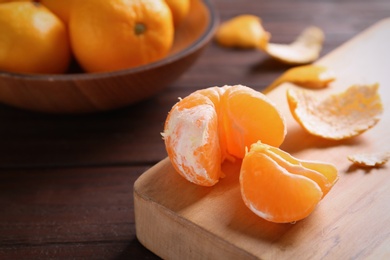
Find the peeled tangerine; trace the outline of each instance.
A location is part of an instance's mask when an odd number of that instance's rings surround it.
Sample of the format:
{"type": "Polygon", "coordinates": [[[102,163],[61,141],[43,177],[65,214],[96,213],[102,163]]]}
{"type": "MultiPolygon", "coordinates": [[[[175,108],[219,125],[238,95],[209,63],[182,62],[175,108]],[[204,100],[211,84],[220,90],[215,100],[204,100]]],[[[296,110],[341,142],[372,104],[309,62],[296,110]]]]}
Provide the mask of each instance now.
{"type": "Polygon", "coordinates": [[[324,33],[320,28],[313,26],[307,27],[291,44],[284,44],[270,43],[271,34],[264,30],[261,19],[257,16],[253,15],[239,15],[221,24],[216,33],[216,41],[221,45],[226,47],[245,48],[256,48],[262,50],[272,57],[288,64],[305,64],[315,61],[319,56],[324,40],[324,33]]]}
{"type": "Polygon", "coordinates": [[[300,160],[293,157],[289,154],[279,149],[260,142],[253,144],[243,160],[240,175],[240,185],[242,197],[247,207],[257,215],[271,222],[284,223],[294,222],[302,219],[308,216],[314,209],[319,202],[328,192],[338,180],[337,170],[333,165],[320,162],[300,160]]]}
{"type": "Polygon", "coordinates": [[[372,127],[380,120],[380,116],[383,112],[383,108],[380,96],[378,92],[379,84],[371,85],[355,85],[350,87],[343,92],[326,96],[319,97],[317,93],[301,90],[289,89],[287,92],[287,97],[291,113],[298,123],[311,134],[327,139],[340,140],[356,136],[364,132],[372,127]]]}
{"type": "Polygon", "coordinates": [[[172,164],[179,174],[189,181],[202,186],[212,186],[223,176],[221,165],[224,160],[237,158],[242,159],[245,155],[245,148],[260,140],[264,143],[278,147],[284,140],[286,133],[286,128],[284,118],[273,103],[263,94],[248,87],[240,85],[235,86],[213,87],[199,90],[182,99],[173,106],[167,117],[162,135],[164,139],[167,152],[172,164]]]}

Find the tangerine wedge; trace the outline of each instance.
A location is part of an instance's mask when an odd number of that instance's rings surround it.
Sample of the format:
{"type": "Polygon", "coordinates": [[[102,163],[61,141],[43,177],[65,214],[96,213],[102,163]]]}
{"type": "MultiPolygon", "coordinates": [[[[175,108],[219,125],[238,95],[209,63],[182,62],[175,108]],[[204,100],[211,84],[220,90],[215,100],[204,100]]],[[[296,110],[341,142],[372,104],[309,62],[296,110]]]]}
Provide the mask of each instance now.
{"type": "Polygon", "coordinates": [[[318,203],[331,189],[338,179],[337,169],[331,164],[313,161],[300,160],[277,148],[258,142],[253,144],[245,156],[242,163],[240,174],[240,184],[241,194],[244,202],[249,209],[257,215],[271,222],[283,223],[294,222],[302,219],[308,216],[315,208],[318,203]]]}
{"type": "Polygon", "coordinates": [[[224,176],[221,170],[221,165],[224,160],[242,159],[245,154],[245,149],[258,140],[273,146],[279,146],[283,141],[286,134],[286,127],[284,118],[274,104],[263,94],[248,87],[240,85],[235,86],[213,87],[199,90],[180,100],[172,108],[167,117],[162,134],[170,161],[178,173],[190,182],[204,186],[211,186],[217,183],[220,178],[224,176]]]}

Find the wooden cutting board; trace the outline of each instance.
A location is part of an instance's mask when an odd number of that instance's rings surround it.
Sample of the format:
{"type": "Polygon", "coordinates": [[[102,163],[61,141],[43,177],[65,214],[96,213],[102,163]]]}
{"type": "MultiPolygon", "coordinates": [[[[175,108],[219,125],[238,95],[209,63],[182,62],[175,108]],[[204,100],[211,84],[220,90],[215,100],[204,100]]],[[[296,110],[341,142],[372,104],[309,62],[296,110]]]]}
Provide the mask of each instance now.
{"type": "Polygon", "coordinates": [[[359,152],[390,151],[390,18],[379,22],[317,62],[334,70],[337,74],[337,79],[327,90],[321,90],[319,94],[334,91],[338,92],[352,84],[361,83],[380,83],[380,92],[384,106],[384,113],[380,122],[374,127],[360,136],[344,141],[327,141],[307,134],[292,118],[285,97],[286,88],[293,85],[285,83],[267,94],[281,109],[286,116],[288,128],[286,139],[281,148],[299,158],[304,159],[328,161],[336,165],[339,171],[339,181],[308,218],[293,224],[274,224],[261,219],[247,209],[241,199],[238,181],[239,163],[223,165],[224,169],[230,173],[215,186],[210,188],[197,186],[186,181],[175,172],[168,159],[163,160],[140,176],[134,185],[134,201],[137,237],[143,245],[164,259],[288,259],[390,259],[390,163],[380,168],[364,169],[353,166],[347,159],[348,155],[359,152]]]}

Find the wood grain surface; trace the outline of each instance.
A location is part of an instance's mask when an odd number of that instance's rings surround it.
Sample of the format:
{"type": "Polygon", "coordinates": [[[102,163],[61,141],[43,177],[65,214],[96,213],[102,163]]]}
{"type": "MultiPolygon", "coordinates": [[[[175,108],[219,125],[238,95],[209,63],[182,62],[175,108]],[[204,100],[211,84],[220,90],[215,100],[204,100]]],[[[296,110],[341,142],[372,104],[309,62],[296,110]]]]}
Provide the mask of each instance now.
{"type": "MultiPolygon", "coordinates": [[[[143,102],[119,110],[90,115],[70,116],[58,116],[24,111],[0,104],[0,259],[159,259],[156,255],[144,247],[136,238],[133,196],[133,185],[138,176],[167,156],[160,136],[167,113],[178,98],[185,96],[197,89],[217,85],[238,83],[262,90],[289,67],[273,60],[259,51],[243,51],[224,49],[212,42],[193,67],[165,91],[143,102]]],[[[386,0],[365,1],[361,0],[326,1],[292,0],[265,1],[260,0],[212,0],[222,21],[239,14],[248,13],[259,15],[263,20],[265,28],[270,31],[274,42],[291,42],[302,29],[309,25],[316,25],[324,30],[326,38],[321,56],[325,56],[342,44],[390,14],[390,2],[386,0]]],[[[363,177],[379,175],[374,172],[368,174],[351,172],[352,183],[360,182],[363,177]]],[[[356,187],[356,195],[366,205],[370,205],[374,197],[364,197],[363,193],[356,187]]],[[[351,215],[372,210],[356,204],[355,208],[350,209],[351,215]]],[[[349,232],[345,224],[334,230],[330,227],[322,232],[349,232]]],[[[385,241],[381,244],[385,249],[389,243],[382,237],[366,242],[372,246],[381,238],[385,241]]],[[[353,226],[364,229],[365,223],[353,222],[353,226]]],[[[288,239],[281,250],[289,248],[288,239]]],[[[344,202],[346,197],[340,196],[337,201],[344,202]]],[[[330,205],[324,201],[321,210],[330,205]]],[[[359,257],[351,254],[345,258],[359,257]]],[[[357,63],[366,62],[362,57],[357,63]]],[[[337,241],[337,237],[325,243],[337,241]]],[[[297,235],[295,241],[303,238],[297,235]]],[[[338,217],[336,210],[332,216],[338,217]]],[[[297,147],[295,153],[300,154],[297,147]]],[[[374,65],[370,70],[376,70],[374,65]]],[[[356,75],[360,80],[362,75],[356,75]]],[[[352,246],[354,241],[347,244],[352,246]]]]}
{"type": "MultiPolygon", "coordinates": [[[[312,136],[303,130],[293,118],[289,110],[286,98],[286,88],[297,87],[286,83],[266,94],[277,106],[285,116],[288,130],[282,149],[301,159],[326,161],[335,165],[339,171],[339,181],[311,215],[305,219],[291,224],[276,224],[261,219],[246,208],[241,198],[238,179],[240,167],[240,162],[224,164],[224,170],[226,177],[213,187],[201,187],[190,183],[176,173],[169,159],[165,159],[142,175],[135,183],[134,190],[136,225],[137,236],[143,244],[164,259],[320,259],[328,258],[333,259],[384,259],[390,256],[390,228],[387,227],[390,220],[390,182],[388,166],[368,169],[355,167],[346,157],[351,154],[390,151],[390,138],[388,128],[390,121],[390,111],[385,109],[380,122],[372,129],[358,137],[341,141],[331,141],[312,136]]],[[[385,70],[390,67],[390,52],[386,50],[387,41],[390,37],[390,18],[382,21],[328,55],[317,63],[325,65],[337,73],[337,80],[327,88],[316,92],[319,96],[329,92],[339,92],[353,84],[379,82],[382,100],[385,105],[390,103],[390,79],[385,70]],[[362,58],[365,62],[358,62],[362,58]]]]}

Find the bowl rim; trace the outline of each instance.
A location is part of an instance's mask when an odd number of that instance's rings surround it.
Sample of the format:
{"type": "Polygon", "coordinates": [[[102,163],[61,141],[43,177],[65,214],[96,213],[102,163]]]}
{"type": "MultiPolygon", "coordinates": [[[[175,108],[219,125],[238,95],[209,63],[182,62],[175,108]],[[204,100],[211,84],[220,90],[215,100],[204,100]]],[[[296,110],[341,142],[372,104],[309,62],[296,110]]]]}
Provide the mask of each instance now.
{"type": "Polygon", "coordinates": [[[44,74],[22,73],[0,71],[0,77],[16,78],[25,79],[36,81],[46,80],[51,81],[86,80],[105,79],[103,78],[123,76],[129,73],[129,72],[134,73],[144,72],[155,69],[163,64],[170,64],[194,52],[209,42],[209,41],[213,36],[219,21],[217,13],[212,3],[208,0],[200,0],[206,7],[206,9],[209,14],[210,20],[205,30],[198,39],[197,39],[186,48],[167,57],[151,63],[137,67],[105,72],[79,73],[53,74],[44,74]]]}

